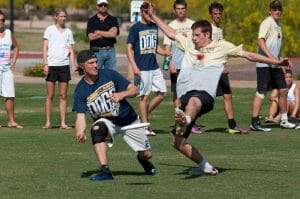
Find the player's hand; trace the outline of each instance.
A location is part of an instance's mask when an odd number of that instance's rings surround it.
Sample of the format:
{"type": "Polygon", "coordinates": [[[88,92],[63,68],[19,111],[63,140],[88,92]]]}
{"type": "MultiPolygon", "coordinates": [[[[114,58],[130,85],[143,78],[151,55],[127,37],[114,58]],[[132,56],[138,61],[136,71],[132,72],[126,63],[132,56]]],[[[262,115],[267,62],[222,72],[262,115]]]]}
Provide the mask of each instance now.
{"type": "Polygon", "coordinates": [[[284,58],[282,59],[281,59],[279,64],[277,65],[283,66],[289,69],[292,67],[293,67],[293,65],[290,59],[288,58],[284,58]]]}
{"type": "Polygon", "coordinates": [[[224,67],[223,72],[223,74],[229,74],[229,70],[228,67],[224,67]]]}
{"type": "Polygon", "coordinates": [[[80,143],[84,143],[87,139],[86,135],[83,133],[76,133],[75,137],[76,141],[80,143]]]}
{"type": "Polygon", "coordinates": [[[169,67],[169,70],[171,74],[175,74],[176,72],[176,68],[171,60],[169,67]]]}
{"type": "Polygon", "coordinates": [[[124,96],[122,92],[118,93],[112,93],[110,96],[110,100],[112,100],[112,101],[117,103],[125,98],[124,97],[124,96]]]}
{"type": "Polygon", "coordinates": [[[48,76],[46,75],[48,75],[48,71],[49,69],[48,64],[44,64],[44,70],[43,68],[44,75],[48,76]]]}

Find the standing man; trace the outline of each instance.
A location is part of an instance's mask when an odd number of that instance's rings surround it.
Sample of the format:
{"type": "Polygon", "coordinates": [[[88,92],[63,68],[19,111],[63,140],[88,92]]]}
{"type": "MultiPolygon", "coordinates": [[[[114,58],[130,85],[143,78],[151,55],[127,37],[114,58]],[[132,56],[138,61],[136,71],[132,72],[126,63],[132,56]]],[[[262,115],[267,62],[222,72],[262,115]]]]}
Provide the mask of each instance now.
{"type": "Polygon", "coordinates": [[[192,26],[192,42],[181,34],[176,34],[176,31],[166,24],[154,14],[152,5],[150,7],[149,14],[153,20],[159,27],[170,39],[175,40],[178,47],[184,51],[184,54],[181,71],[178,77],[177,86],[177,94],[180,100],[180,109],[176,109],[175,119],[176,125],[173,131],[173,147],[199,166],[190,170],[188,174],[195,175],[204,175],[202,174],[214,175],[218,175],[218,170],[209,163],[196,148],[187,142],[192,126],[197,118],[213,109],[214,102],[214,98],[216,94],[217,85],[224,68],[224,65],[227,61],[229,57],[242,57],[252,61],[256,61],[285,66],[289,64],[288,59],[280,60],[270,58],[254,53],[248,52],[243,49],[242,45],[236,46],[231,43],[224,40],[215,41],[211,41],[212,29],[210,22],[203,20],[195,22],[192,26]]]}
{"type": "MultiPolygon", "coordinates": [[[[268,132],[272,130],[271,128],[263,128],[260,124],[259,117],[259,113],[265,96],[267,92],[272,88],[279,89],[279,97],[278,101],[279,109],[281,117],[280,127],[285,128],[291,129],[296,127],[295,124],[288,121],[287,110],[287,97],[288,89],[285,82],[284,73],[283,69],[274,67],[270,64],[260,63],[256,63],[257,81],[257,91],[255,96],[253,100],[252,113],[252,117],[250,127],[251,130],[268,132]]],[[[258,37],[258,53],[266,56],[273,59],[280,59],[280,56],[279,56],[283,37],[281,28],[279,25],[279,20],[281,16],[282,12],[282,3],[278,0],[273,0],[269,5],[269,15],[260,25],[258,37]]]]}
{"type": "Polygon", "coordinates": [[[24,127],[15,122],[14,113],[14,103],[15,93],[14,80],[13,71],[14,71],[19,51],[19,47],[17,42],[14,36],[9,29],[5,29],[5,18],[4,14],[0,9],[0,96],[5,97],[5,106],[8,118],[7,126],[10,128],[22,128],[24,127]],[[11,49],[13,49],[13,53],[11,58],[11,49]]]}
{"type": "MultiPolygon", "coordinates": [[[[236,124],[234,117],[233,105],[232,100],[232,92],[228,75],[229,73],[227,67],[224,67],[224,70],[219,81],[218,87],[217,90],[217,96],[223,96],[224,108],[225,113],[228,121],[228,127],[229,125],[228,133],[234,134],[237,133],[244,134],[249,133],[249,130],[247,129],[242,128],[236,124]]],[[[220,25],[222,17],[223,9],[223,5],[219,3],[215,2],[209,6],[209,12],[211,17],[212,33],[212,40],[215,41],[222,40],[223,38],[223,31],[220,27],[220,25]]]]}
{"type": "MultiPolygon", "coordinates": [[[[155,23],[151,22],[151,19],[148,13],[149,6],[150,4],[144,1],[140,8],[141,20],[132,26],[130,29],[127,41],[127,45],[126,50],[128,59],[134,73],[135,79],[139,79],[142,83],[140,87],[140,92],[139,111],[139,115],[142,122],[148,122],[149,116],[152,111],[165,99],[167,90],[165,82],[163,76],[156,59],[156,52],[162,55],[167,53],[158,46],[158,28],[155,23]],[[148,103],[147,100],[152,90],[155,94],[154,98],[148,103]]],[[[146,134],[150,136],[154,136],[156,135],[150,127],[145,127],[146,134]]]]}
{"type": "MultiPolygon", "coordinates": [[[[165,34],[163,43],[165,46],[166,51],[172,52],[172,57],[170,61],[169,67],[171,84],[171,91],[173,94],[173,104],[174,108],[179,107],[179,103],[177,97],[176,88],[177,78],[179,74],[181,67],[183,57],[184,53],[181,49],[176,46],[175,42],[171,40],[170,40],[165,34]]],[[[175,30],[177,34],[182,34],[190,38],[192,33],[191,27],[194,22],[194,21],[186,17],[186,14],[187,4],[185,0],[175,0],[173,6],[174,12],[176,16],[176,19],[170,22],[168,25],[175,30]]],[[[192,129],[192,133],[202,133],[200,127],[199,127],[195,125],[192,129]]]]}
{"type": "Polygon", "coordinates": [[[97,56],[99,68],[113,69],[114,71],[116,68],[116,54],[114,46],[116,42],[116,38],[119,33],[119,27],[118,23],[117,18],[113,16],[108,13],[108,0],[97,0],[97,14],[92,17],[88,20],[86,33],[90,42],[90,48],[95,54],[97,56]]]}
{"type": "Polygon", "coordinates": [[[77,70],[83,77],[78,84],[75,90],[74,97],[74,104],[73,109],[76,113],[76,119],[75,126],[76,134],[75,136],[77,141],[81,143],[85,142],[86,138],[85,134],[86,122],[85,112],[88,110],[95,121],[91,129],[91,135],[93,146],[100,168],[98,174],[89,178],[92,180],[112,180],[113,178],[112,174],[108,166],[108,147],[112,147],[114,139],[117,134],[121,134],[129,146],[138,154],[137,158],[139,162],[143,167],[146,174],[155,175],[156,170],[152,163],[148,160],[152,157],[151,147],[148,139],[144,132],[144,128],[139,128],[127,130],[122,130],[121,127],[132,124],[136,124],[140,123],[134,110],[126,100],[126,98],[135,97],[138,93],[138,89],[122,76],[114,70],[98,69],[97,59],[94,53],[89,50],[82,50],[77,57],[77,61],[79,65],[77,70]]]}

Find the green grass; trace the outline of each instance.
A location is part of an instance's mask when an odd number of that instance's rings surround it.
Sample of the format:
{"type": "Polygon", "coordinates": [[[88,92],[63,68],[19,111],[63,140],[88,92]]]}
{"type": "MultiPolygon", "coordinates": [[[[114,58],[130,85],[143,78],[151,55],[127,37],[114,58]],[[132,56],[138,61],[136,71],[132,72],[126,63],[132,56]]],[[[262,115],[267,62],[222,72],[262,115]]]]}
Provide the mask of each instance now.
{"type": "MultiPolygon", "coordinates": [[[[90,175],[95,173],[98,166],[92,148],[90,135],[86,144],[77,144],[74,139],[74,131],[63,131],[56,128],[48,130],[41,129],[44,123],[44,112],[43,108],[45,88],[44,84],[16,84],[16,117],[18,122],[26,127],[22,129],[9,129],[3,126],[0,131],[0,188],[1,198],[71,198],[75,199],[88,198],[152,198],[273,198],[299,198],[300,170],[300,137],[299,130],[282,130],[275,124],[272,133],[254,133],[247,135],[230,135],[224,132],[227,125],[223,109],[222,99],[217,99],[214,110],[202,118],[198,119],[198,123],[205,125],[204,129],[206,133],[202,135],[190,135],[189,142],[199,148],[208,160],[219,168],[221,172],[218,176],[213,177],[209,176],[193,177],[187,175],[187,169],[197,166],[181,155],[170,146],[171,138],[170,132],[173,121],[173,112],[171,100],[171,95],[153,113],[150,121],[158,136],[150,139],[154,154],[153,161],[157,168],[158,172],[156,176],[144,176],[143,171],[136,159],[135,154],[125,143],[119,135],[116,140],[114,147],[109,150],[109,162],[115,178],[113,181],[93,182],[88,179],[90,175]]],[[[251,102],[254,93],[254,89],[234,89],[234,101],[236,117],[241,126],[248,126],[250,120],[251,102]]],[[[69,104],[67,118],[68,124],[74,124],[74,113],[71,112],[73,85],[70,86],[69,93],[69,104]]],[[[56,96],[53,113],[52,125],[59,126],[59,121],[56,96]]],[[[0,124],[5,125],[6,115],[3,109],[0,113],[0,124]]],[[[267,113],[267,100],[261,113],[267,113]]],[[[137,108],[137,99],[132,99],[132,104],[137,108]]]]}

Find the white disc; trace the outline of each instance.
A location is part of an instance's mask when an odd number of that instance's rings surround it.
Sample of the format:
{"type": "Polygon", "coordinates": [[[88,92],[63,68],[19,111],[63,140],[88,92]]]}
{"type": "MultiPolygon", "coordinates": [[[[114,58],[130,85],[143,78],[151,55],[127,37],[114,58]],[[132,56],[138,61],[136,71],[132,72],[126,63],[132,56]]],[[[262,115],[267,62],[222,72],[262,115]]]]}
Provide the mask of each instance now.
{"type": "Polygon", "coordinates": [[[135,123],[137,124],[133,124],[125,126],[122,127],[121,130],[127,130],[139,128],[146,127],[150,126],[150,123],[135,123]]]}

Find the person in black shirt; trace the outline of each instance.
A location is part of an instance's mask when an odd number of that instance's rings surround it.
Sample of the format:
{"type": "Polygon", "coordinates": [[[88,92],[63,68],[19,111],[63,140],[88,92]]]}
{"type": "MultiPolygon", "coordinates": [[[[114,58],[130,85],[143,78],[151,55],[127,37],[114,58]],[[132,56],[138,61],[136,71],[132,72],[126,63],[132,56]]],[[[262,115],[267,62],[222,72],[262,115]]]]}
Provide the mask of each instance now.
{"type": "Polygon", "coordinates": [[[116,55],[114,45],[116,42],[116,38],[119,33],[119,27],[118,23],[117,18],[113,16],[108,13],[108,0],[97,0],[97,14],[92,17],[88,20],[86,33],[88,38],[90,41],[90,48],[96,55],[98,60],[98,64],[99,68],[116,69],[116,55]]]}

